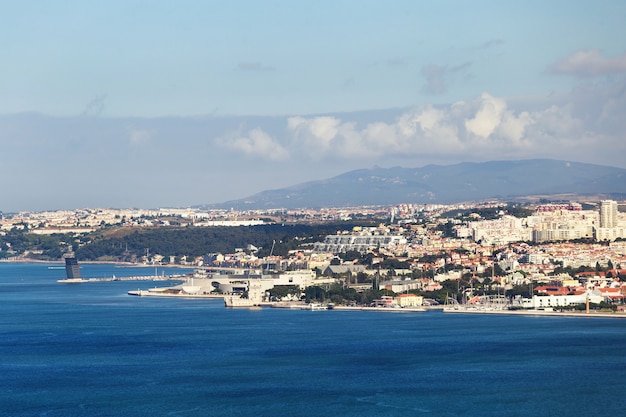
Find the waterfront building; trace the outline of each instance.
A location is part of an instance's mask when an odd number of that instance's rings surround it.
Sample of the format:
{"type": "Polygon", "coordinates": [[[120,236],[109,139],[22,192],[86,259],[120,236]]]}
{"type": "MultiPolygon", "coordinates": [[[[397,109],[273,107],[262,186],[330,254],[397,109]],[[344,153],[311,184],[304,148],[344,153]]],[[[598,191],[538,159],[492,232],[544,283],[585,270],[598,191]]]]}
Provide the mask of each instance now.
{"type": "Polygon", "coordinates": [[[265,292],[267,290],[263,284],[263,280],[254,279],[246,281],[248,288],[248,293],[247,298],[242,298],[241,296],[232,294],[224,296],[225,307],[248,307],[259,306],[262,304],[265,292]]]}
{"type": "Polygon", "coordinates": [[[314,271],[310,270],[299,270],[297,271],[286,271],[279,274],[265,275],[265,277],[270,276],[273,281],[273,286],[281,285],[292,286],[296,286],[303,289],[311,285],[315,282],[316,276],[314,271]]]}
{"type": "MultiPolygon", "coordinates": [[[[407,291],[419,290],[423,288],[424,284],[422,280],[391,280],[389,281],[384,281],[379,284],[379,288],[387,290],[397,293],[401,293],[407,291]]],[[[428,279],[427,282],[431,282],[428,279]]]]}
{"type": "Polygon", "coordinates": [[[68,279],[80,279],[81,277],[80,268],[78,264],[77,259],[74,257],[66,257],[65,260],[66,275],[68,279]]]}
{"type": "Polygon", "coordinates": [[[394,300],[395,302],[394,297],[388,296],[381,296],[381,298],[373,301],[371,305],[371,306],[376,307],[391,307],[395,305],[394,300]]]}
{"type": "Polygon", "coordinates": [[[606,299],[598,292],[587,292],[585,293],[570,295],[534,295],[532,299],[525,298],[521,299],[521,306],[525,308],[542,309],[551,309],[579,304],[585,304],[588,298],[590,303],[598,304],[606,299]]]}
{"type": "Polygon", "coordinates": [[[400,307],[421,307],[423,304],[423,297],[418,295],[410,294],[401,294],[395,297],[395,303],[400,307]]]}

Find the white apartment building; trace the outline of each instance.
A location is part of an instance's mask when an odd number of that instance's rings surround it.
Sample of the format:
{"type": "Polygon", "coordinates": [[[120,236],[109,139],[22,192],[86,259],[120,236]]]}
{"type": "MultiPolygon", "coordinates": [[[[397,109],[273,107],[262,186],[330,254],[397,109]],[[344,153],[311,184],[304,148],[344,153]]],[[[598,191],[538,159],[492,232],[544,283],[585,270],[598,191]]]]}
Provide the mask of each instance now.
{"type": "Polygon", "coordinates": [[[503,216],[502,218],[494,220],[489,220],[473,222],[468,223],[468,227],[470,231],[472,238],[475,242],[481,241],[484,244],[504,244],[514,242],[531,240],[531,231],[526,225],[523,219],[520,219],[513,216],[503,216]]]}
{"type": "Polygon", "coordinates": [[[380,248],[392,251],[396,248],[407,244],[407,240],[404,236],[377,232],[369,229],[360,232],[356,232],[349,234],[339,234],[326,236],[323,242],[314,243],[314,252],[329,252],[335,254],[350,251],[356,251],[365,253],[373,249],[380,248]]]}
{"type": "Polygon", "coordinates": [[[527,219],[529,225],[532,225],[532,241],[537,242],[556,241],[582,239],[592,239],[594,236],[594,228],[597,222],[598,216],[597,212],[593,211],[581,211],[562,210],[546,213],[538,213],[532,216],[527,219]]]}
{"type": "Polygon", "coordinates": [[[610,200],[602,200],[600,205],[599,218],[599,222],[598,226],[595,230],[595,239],[598,241],[613,241],[619,238],[626,238],[626,225],[625,225],[621,215],[618,211],[618,206],[616,201],[610,200]]]}
{"type": "Polygon", "coordinates": [[[525,298],[521,300],[523,308],[545,309],[549,309],[563,307],[578,304],[585,304],[589,296],[589,302],[598,304],[604,300],[604,297],[595,292],[590,292],[578,295],[554,295],[542,296],[534,295],[532,299],[525,298]]]}
{"type": "Polygon", "coordinates": [[[545,223],[540,228],[532,230],[532,240],[535,242],[558,241],[563,240],[571,240],[588,238],[590,239],[594,237],[593,228],[591,225],[577,224],[565,224],[545,223]]]}
{"type": "Polygon", "coordinates": [[[613,228],[618,226],[618,209],[617,202],[612,200],[602,200],[600,207],[600,215],[599,228],[613,228]]]}

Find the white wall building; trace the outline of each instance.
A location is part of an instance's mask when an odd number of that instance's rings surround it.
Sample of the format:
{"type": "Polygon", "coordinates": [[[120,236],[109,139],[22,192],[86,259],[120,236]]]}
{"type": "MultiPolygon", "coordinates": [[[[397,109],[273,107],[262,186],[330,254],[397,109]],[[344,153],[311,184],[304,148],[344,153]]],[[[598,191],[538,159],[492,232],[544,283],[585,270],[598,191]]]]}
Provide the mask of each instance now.
{"type": "Polygon", "coordinates": [[[586,304],[587,298],[589,296],[589,302],[598,304],[604,300],[604,297],[598,294],[589,292],[578,295],[554,295],[542,296],[534,295],[532,299],[528,299],[526,298],[522,299],[522,305],[524,308],[543,309],[558,308],[578,304],[586,304]]]}
{"type": "Polygon", "coordinates": [[[373,249],[380,248],[393,251],[397,247],[407,245],[407,240],[404,236],[382,233],[379,234],[371,231],[365,231],[356,233],[331,235],[325,237],[323,242],[314,243],[314,252],[329,252],[335,254],[350,251],[356,251],[365,253],[373,249]]]}
{"type": "Polygon", "coordinates": [[[599,228],[612,228],[617,227],[617,217],[618,209],[617,202],[612,200],[602,200],[600,207],[600,215],[599,228]]]}

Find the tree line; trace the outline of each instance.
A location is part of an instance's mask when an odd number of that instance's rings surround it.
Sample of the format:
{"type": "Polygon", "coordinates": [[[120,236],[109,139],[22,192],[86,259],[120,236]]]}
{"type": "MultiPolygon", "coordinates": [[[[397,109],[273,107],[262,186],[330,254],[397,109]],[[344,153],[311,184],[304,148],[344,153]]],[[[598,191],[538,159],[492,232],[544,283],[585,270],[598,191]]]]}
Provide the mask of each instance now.
{"type": "Polygon", "coordinates": [[[270,224],[253,226],[223,227],[161,227],[147,228],[117,227],[99,230],[91,233],[78,236],[67,234],[38,235],[30,233],[26,230],[12,230],[0,237],[0,258],[25,254],[30,251],[29,257],[33,259],[50,260],[59,260],[67,251],[73,251],[78,260],[93,261],[99,260],[122,261],[131,261],[147,254],[159,254],[165,256],[182,256],[195,257],[213,253],[233,253],[238,248],[245,250],[250,244],[258,248],[257,256],[261,257],[269,255],[272,250],[274,255],[286,256],[290,250],[295,250],[304,245],[320,241],[327,235],[342,231],[348,231],[357,226],[371,226],[366,222],[356,221],[318,224],[270,224]]]}

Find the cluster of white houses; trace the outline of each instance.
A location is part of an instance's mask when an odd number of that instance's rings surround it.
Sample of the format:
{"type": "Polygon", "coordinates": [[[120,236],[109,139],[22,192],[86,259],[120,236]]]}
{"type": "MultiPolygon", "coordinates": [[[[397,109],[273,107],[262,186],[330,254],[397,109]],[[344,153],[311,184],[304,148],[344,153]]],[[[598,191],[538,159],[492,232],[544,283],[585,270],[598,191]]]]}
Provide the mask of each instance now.
{"type": "MultiPolygon", "coordinates": [[[[571,241],[579,239],[594,240],[598,242],[612,242],[619,238],[626,239],[626,214],[618,212],[617,202],[610,200],[602,200],[599,205],[599,210],[582,210],[581,204],[550,204],[538,206],[535,214],[526,218],[518,218],[506,215],[496,220],[470,221],[463,224],[458,224],[454,227],[457,238],[468,239],[481,246],[504,245],[519,242],[532,242],[539,243],[571,241]]],[[[355,251],[365,253],[376,250],[395,255],[404,253],[411,257],[420,250],[433,245],[433,238],[423,231],[418,244],[415,239],[411,240],[407,239],[405,231],[398,227],[395,231],[387,227],[380,226],[376,228],[358,228],[350,233],[342,232],[327,236],[323,241],[314,244],[312,252],[338,254],[344,252],[355,251]]],[[[411,227],[414,234],[420,227],[411,227]]]]}
{"type": "Polygon", "coordinates": [[[597,241],[613,241],[619,238],[626,238],[626,216],[618,211],[618,205],[616,201],[610,200],[602,200],[599,205],[599,210],[582,210],[581,204],[549,204],[538,206],[535,214],[524,219],[508,216],[495,220],[473,221],[457,228],[457,237],[470,237],[476,242],[480,241],[489,244],[504,244],[521,241],[545,242],[584,239],[593,239],[597,241]]]}

